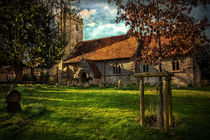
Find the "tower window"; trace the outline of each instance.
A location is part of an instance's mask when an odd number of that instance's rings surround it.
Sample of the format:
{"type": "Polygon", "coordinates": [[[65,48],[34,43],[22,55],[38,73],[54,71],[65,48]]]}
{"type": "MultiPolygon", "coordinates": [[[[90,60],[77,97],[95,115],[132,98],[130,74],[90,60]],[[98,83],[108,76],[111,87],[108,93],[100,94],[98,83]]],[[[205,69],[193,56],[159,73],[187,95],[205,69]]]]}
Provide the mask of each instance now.
{"type": "Polygon", "coordinates": [[[79,28],[77,23],[76,26],[76,31],[79,31],[79,28]]]}
{"type": "Polygon", "coordinates": [[[172,63],[172,69],[173,71],[180,70],[180,61],[176,60],[173,60],[172,63]]]}

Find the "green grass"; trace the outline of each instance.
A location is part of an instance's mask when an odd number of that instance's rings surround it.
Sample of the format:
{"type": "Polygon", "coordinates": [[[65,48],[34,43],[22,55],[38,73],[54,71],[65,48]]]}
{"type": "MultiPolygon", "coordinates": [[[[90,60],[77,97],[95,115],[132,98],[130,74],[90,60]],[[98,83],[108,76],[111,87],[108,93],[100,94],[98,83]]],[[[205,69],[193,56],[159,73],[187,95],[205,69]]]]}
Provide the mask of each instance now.
{"type": "MultiPolygon", "coordinates": [[[[173,110],[177,126],[167,133],[148,126],[143,128],[138,125],[139,115],[139,90],[128,90],[126,89],[120,90],[113,88],[108,88],[100,89],[95,87],[86,89],[82,88],[71,88],[63,87],[57,88],[53,86],[44,86],[40,87],[33,86],[29,87],[20,86],[16,89],[21,92],[22,98],[21,102],[22,112],[11,114],[13,113],[6,113],[3,109],[3,105],[1,102],[0,111],[0,139],[10,140],[11,139],[28,139],[32,140],[53,139],[57,140],[61,139],[117,139],[121,140],[125,139],[136,140],[157,140],[161,139],[186,140],[192,139],[197,140],[208,140],[210,137],[210,88],[205,88],[204,90],[195,88],[189,90],[187,89],[173,89],[173,110]]],[[[158,101],[157,92],[148,90],[145,95],[146,116],[155,115],[158,101]]],[[[1,93],[0,98],[2,102],[5,93],[1,93]]]]}

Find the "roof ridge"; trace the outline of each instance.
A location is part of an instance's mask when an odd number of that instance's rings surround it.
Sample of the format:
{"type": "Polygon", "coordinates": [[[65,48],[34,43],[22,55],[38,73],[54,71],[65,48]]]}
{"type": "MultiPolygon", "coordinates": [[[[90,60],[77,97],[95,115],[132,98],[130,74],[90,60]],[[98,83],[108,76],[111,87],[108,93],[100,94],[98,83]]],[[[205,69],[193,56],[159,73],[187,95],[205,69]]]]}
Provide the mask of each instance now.
{"type": "Polygon", "coordinates": [[[107,39],[114,38],[118,37],[127,36],[126,34],[123,35],[113,36],[102,38],[94,39],[90,40],[80,41],[77,43],[87,42],[99,40],[107,39]]]}

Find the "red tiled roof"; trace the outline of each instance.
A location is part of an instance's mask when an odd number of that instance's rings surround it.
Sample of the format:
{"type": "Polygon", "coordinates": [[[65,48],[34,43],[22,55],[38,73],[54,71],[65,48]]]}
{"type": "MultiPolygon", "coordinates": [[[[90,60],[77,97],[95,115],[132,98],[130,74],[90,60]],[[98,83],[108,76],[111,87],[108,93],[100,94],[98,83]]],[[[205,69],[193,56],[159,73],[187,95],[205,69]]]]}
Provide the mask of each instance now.
{"type": "Polygon", "coordinates": [[[74,49],[71,55],[70,59],[83,54],[84,53],[88,53],[104,47],[118,42],[124,40],[128,38],[126,35],[119,35],[121,36],[116,36],[104,38],[96,39],[92,40],[82,41],[78,42],[77,46],[74,49]]]}
{"type": "Polygon", "coordinates": [[[69,60],[64,61],[64,63],[77,63],[81,61],[82,57],[83,57],[86,59],[93,60],[91,61],[104,60],[116,59],[125,58],[129,58],[133,57],[137,47],[138,43],[137,39],[135,37],[127,38],[126,34],[121,36],[118,36],[100,39],[88,41],[84,41],[79,43],[79,47],[74,50],[75,52],[69,60]]]}
{"type": "MultiPolygon", "coordinates": [[[[151,37],[145,37],[141,45],[140,46],[142,47],[138,47],[138,41],[136,37],[131,37],[129,38],[125,35],[120,35],[122,36],[118,36],[112,37],[80,42],[79,43],[78,47],[73,51],[75,51],[72,56],[69,60],[64,61],[64,63],[77,63],[81,61],[82,57],[93,61],[106,60],[125,58],[129,58],[136,57],[145,60],[149,57],[151,58],[149,59],[156,59],[159,55],[159,50],[158,46],[159,46],[155,38],[156,37],[149,38],[151,37]]],[[[192,42],[188,39],[184,40],[180,38],[178,42],[178,37],[171,39],[163,37],[161,37],[162,53],[162,57],[168,58],[173,57],[180,56],[184,56],[190,53],[191,53],[191,46],[192,42]],[[172,40],[174,45],[170,46],[171,42],[172,40]]]]}
{"type": "Polygon", "coordinates": [[[87,62],[92,70],[93,73],[95,78],[100,78],[102,75],[100,71],[94,62],[90,60],[86,59],[87,62]]]}

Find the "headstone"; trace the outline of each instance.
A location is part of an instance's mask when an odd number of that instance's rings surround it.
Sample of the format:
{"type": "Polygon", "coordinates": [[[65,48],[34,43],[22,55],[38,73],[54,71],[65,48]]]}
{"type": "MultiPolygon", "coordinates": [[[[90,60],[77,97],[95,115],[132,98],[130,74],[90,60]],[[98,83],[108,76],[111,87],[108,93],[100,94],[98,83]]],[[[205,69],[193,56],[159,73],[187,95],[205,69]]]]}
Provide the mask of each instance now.
{"type": "Polygon", "coordinates": [[[11,92],[10,90],[6,96],[6,110],[9,112],[16,112],[21,110],[20,102],[21,98],[21,94],[16,90],[11,90],[11,92]]]}
{"type": "Polygon", "coordinates": [[[104,82],[103,81],[99,81],[99,86],[100,88],[104,88],[104,82]]]}
{"type": "Polygon", "coordinates": [[[67,81],[67,86],[72,86],[70,84],[72,83],[69,81],[67,81]]]}
{"type": "Polygon", "coordinates": [[[119,80],[118,83],[118,88],[122,88],[123,87],[123,83],[122,80],[119,80]]]}
{"type": "Polygon", "coordinates": [[[39,84],[35,87],[41,88],[41,84],[39,84]]]}
{"type": "Polygon", "coordinates": [[[60,84],[58,83],[56,83],[56,87],[59,88],[60,86],[60,84]]]}
{"type": "Polygon", "coordinates": [[[77,85],[75,86],[80,87],[82,86],[82,83],[81,82],[77,82],[77,85]]]}
{"type": "Polygon", "coordinates": [[[91,85],[87,82],[85,82],[84,84],[84,88],[85,86],[86,88],[90,86],[91,85]]]}
{"type": "Polygon", "coordinates": [[[178,81],[177,86],[178,90],[180,87],[180,82],[178,81]]]}
{"type": "Polygon", "coordinates": [[[73,79],[72,82],[72,86],[77,86],[78,81],[75,79],[73,79]]]}
{"type": "Polygon", "coordinates": [[[30,86],[31,88],[31,84],[27,84],[29,83],[25,84],[25,87],[29,88],[30,86]]]}
{"type": "Polygon", "coordinates": [[[88,81],[89,85],[93,85],[93,80],[91,79],[88,81]]]}

